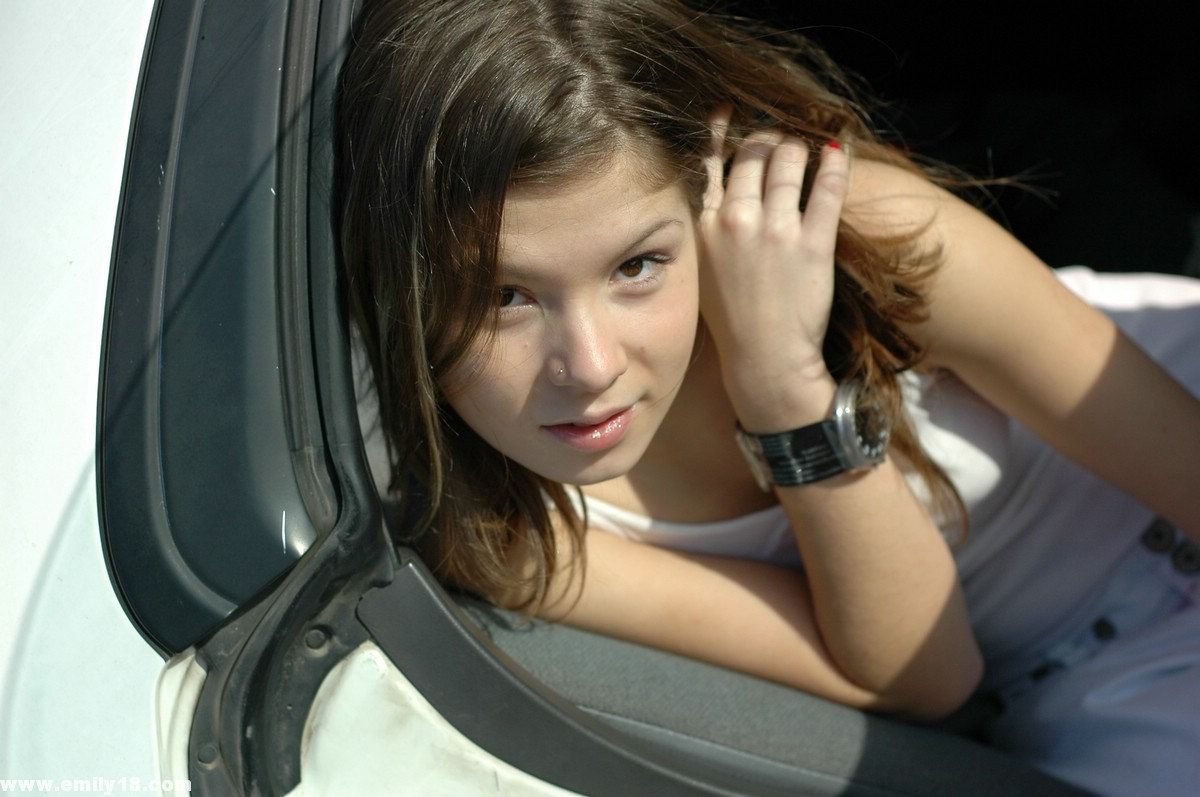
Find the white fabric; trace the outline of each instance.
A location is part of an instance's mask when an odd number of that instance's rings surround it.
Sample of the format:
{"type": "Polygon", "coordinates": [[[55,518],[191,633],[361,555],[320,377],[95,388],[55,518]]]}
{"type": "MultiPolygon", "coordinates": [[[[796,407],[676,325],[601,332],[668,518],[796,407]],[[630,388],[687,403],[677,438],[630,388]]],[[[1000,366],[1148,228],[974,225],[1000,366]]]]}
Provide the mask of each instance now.
{"type": "MultiPolygon", "coordinates": [[[[968,506],[972,530],[954,550],[973,626],[988,664],[984,687],[1002,693],[1008,706],[994,727],[995,742],[1055,774],[1097,792],[1107,794],[1200,795],[1200,608],[1197,604],[1196,577],[1177,572],[1167,555],[1153,553],[1140,543],[1140,534],[1154,519],[1151,511],[1050,449],[1020,424],[1005,417],[949,374],[907,377],[906,402],[924,449],[947,471],[968,506]],[[1116,629],[1115,639],[1102,640],[1091,630],[1099,619],[1116,629]],[[1036,682],[1027,674],[1049,663],[1060,667],[1036,682]]],[[[1200,281],[1161,275],[1100,275],[1079,267],[1056,272],[1069,288],[1104,311],[1194,393],[1200,393],[1200,281]]],[[[591,527],[665,547],[797,565],[800,560],[784,513],[779,506],[720,523],[680,524],[654,521],[594,499],[586,499],[591,527]]],[[[923,486],[912,479],[914,489],[924,496],[923,486]]]]}

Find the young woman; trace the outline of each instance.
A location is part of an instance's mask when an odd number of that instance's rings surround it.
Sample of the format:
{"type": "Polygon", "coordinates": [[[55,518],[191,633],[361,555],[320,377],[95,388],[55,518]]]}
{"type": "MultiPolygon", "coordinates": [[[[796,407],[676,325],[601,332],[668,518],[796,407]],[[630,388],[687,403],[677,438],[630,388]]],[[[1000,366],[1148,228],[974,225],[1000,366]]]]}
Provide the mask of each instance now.
{"type": "Polygon", "coordinates": [[[404,532],[445,582],[528,612],[733,667],[866,709],[931,719],[949,714],[981,685],[1004,699],[994,741],[1069,781],[1110,793],[1195,793],[1200,781],[1194,754],[1200,735],[1200,611],[1194,603],[1200,504],[1191,488],[1200,444],[1200,362],[1188,345],[1200,327],[1200,286],[1178,277],[1101,277],[1080,269],[1055,273],[985,216],[939,186],[954,182],[878,140],[834,65],[802,38],[693,10],[671,0],[382,0],[368,4],[342,80],[337,193],[351,307],[372,368],[390,459],[390,487],[409,515],[404,532]]]}

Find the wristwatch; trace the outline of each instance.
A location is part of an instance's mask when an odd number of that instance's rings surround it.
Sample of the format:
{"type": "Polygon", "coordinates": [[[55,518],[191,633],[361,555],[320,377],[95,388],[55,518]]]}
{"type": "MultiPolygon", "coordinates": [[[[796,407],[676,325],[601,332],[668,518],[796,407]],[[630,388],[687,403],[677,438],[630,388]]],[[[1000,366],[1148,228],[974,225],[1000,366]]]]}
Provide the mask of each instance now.
{"type": "Polygon", "coordinates": [[[773,485],[796,486],[820,481],[845,472],[866,470],[880,463],[886,455],[891,428],[887,418],[878,403],[864,398],[861,381],[853,380],[840,385],[836,393],[832,418],[788,431],[769,434],[752,434],[737,426],[736,439],[760,488],[769,493],[773,485]]]}

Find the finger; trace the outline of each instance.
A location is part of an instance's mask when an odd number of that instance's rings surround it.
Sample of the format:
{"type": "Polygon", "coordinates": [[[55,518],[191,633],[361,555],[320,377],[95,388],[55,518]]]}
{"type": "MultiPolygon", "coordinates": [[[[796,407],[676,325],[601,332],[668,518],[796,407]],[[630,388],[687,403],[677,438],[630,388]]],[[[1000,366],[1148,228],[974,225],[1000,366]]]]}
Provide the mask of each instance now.
{"type": "Polygon", "coordinates": [[[757,131],[746,138],[742,143],[734,159],[725,190],[725,198],[740,201],[749,201],[761,203],[766,165],[782,135],[775,131],[757,131]]]}
{"type": "Polygon", "coordinates": [[[765,177],[763,203],[764,211],[771,213],[798,213],[804,175],[808,157],[808,147],[805,141],[794,136],[785,136],[772,153],[765,177]]]}
{"type": "Polygon", "coordinates": [[[816,255],[832,257],[835,250],[838,226],[849,182],[850,157],[844,149],[834,141],[822,148],[820,163],[802,220],[805,248],[816,255]]]}
{"type": "Polygon", "coordinates": [[[709,119],[712,135],[710,152],[702,159],[707,175],[707,183],[702,202],[703,210],[714,210],[720,207],[724,193],[724,181],[723,170],[725,142],[732,108],[726,105],[717,109],[709,119]]]}

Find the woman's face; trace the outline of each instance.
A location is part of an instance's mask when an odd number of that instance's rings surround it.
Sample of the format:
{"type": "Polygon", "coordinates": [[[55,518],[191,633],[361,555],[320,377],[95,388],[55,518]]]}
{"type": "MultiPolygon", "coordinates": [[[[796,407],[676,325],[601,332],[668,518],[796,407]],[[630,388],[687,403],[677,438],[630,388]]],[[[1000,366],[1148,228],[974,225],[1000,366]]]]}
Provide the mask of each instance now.
{"type": "Polygon", "coordinates": [[[638,462],[656,432],[684,378],[693,349],[698,319],[697,254],[693,222],[682,186],[651,187],[640,177],[635,156],[621,153],[605,169],[554,189],[515,189],[504,204],[500,245],[500,289],[497,294],[498,332],[491,345],[480,344],[446,382],[448,402],[462,419],[495,449],[541,476],[569,484],[593,484],[625,474],[638,462]]]}

